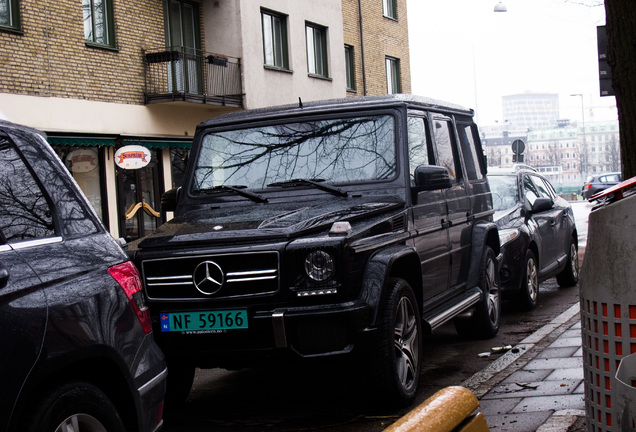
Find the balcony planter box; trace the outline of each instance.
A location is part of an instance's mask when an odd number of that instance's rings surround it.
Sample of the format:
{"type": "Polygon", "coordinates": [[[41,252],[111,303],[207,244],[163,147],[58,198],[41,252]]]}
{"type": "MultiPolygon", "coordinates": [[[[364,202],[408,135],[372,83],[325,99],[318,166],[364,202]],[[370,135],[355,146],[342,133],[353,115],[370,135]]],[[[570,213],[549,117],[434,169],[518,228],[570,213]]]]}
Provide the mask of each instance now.
{"type": "Polygon", "coordinates": [[[181,52],[177,51],[163,51],[155,53],[150,53],[146,54],[146,59],[147,63],[160,63],[181,60],[182,56],[181,52]]]}
{"type": "Polygon", "coordinates": [[[208,63],[219,66],[226,67],[227,67],[228,62],[228,58],[224,56],[216,55],[208,55],[207,58],[208,63]]]}

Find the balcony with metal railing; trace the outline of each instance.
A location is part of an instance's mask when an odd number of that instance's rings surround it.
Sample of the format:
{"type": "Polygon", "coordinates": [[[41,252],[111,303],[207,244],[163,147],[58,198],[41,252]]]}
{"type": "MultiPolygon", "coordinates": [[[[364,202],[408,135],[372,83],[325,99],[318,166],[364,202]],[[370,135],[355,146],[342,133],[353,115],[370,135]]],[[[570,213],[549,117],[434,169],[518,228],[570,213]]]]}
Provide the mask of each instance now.
{"type": "Polygon", "coordinates": [[[241,80],[241,70],[240,59],[218,54],[209,53],[187,47],[179,46],[144,51],[145,75],[145,104],[181,101],[238,107],[243,107],[243,96],[241,80]]]}

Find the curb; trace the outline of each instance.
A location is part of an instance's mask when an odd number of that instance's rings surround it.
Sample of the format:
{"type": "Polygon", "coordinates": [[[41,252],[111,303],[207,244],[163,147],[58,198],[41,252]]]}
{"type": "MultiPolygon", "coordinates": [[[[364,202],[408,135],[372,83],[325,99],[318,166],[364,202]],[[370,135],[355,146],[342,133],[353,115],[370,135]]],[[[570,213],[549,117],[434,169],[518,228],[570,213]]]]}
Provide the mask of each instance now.
{"type": "Polygon", "coordinates": [[[562,313],[549,323],[545,325],[524,339],[511,350],[507,352],[483,370],[475,374],[460,384],[460,386],[468,388],[476,395],[478,399],[482,397],[496,385],[505,378],[497,379],[492,379],[522,357],[532,351],[535,345],[551,334],[562,325],[566,323],[579,313],[580,309],[578,302],[562,313]]]}

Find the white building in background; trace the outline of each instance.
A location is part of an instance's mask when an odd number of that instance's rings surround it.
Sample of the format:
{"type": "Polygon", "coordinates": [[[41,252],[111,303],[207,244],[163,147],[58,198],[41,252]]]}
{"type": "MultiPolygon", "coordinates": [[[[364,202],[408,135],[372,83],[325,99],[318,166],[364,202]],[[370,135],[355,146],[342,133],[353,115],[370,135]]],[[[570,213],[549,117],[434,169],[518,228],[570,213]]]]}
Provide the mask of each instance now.
{"type": "Polygon", "coordinates": [[[550,128],[555,126],[559,119],[559,94],[537,93],[526,92],[528,93],[502,96],[502,105],[503,119],[509,126],[509,130],[518,131],[527,131],[535,129],[550,128]]]}

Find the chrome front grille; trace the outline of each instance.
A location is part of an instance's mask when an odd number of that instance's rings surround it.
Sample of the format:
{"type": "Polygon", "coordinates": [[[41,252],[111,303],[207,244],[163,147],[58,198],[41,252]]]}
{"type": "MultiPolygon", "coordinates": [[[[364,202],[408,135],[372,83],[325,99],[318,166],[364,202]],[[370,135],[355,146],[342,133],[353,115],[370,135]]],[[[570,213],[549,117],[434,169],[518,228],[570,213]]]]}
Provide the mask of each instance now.
{"type": "Polygon", "coordinates": [[[184,300],[218,298],[230,298],[261,295],[275,293],[279,288],[280,273],[279,264],[279,254],[275,252],[246,252],[248,253],[216,254],[146,260],[142,262],[142,274],[147,295],[152,300],[184,300]],[[196,270],[198,278],[194,277],[196,270]]]}

